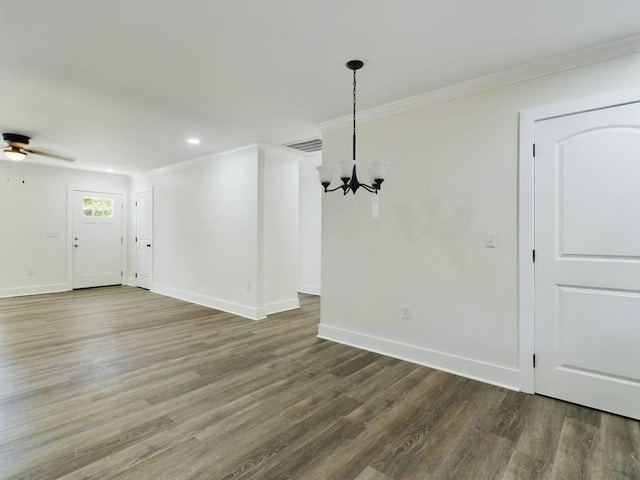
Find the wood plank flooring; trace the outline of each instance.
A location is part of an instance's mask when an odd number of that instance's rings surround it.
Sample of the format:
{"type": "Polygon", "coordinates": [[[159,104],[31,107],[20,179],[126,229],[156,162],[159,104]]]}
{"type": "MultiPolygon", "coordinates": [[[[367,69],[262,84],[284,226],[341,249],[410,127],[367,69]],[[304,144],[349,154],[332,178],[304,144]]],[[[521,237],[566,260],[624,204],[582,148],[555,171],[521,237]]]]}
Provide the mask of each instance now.
{"type": "Polygon", "coordinates": [[[484,479],[640,479],[640,422],[539,396],[521,394],[316,338],[320,304],[316,296],[301,296],[302,308],[255,322],[126,286],[0,300],[0,479],[173,479],[316,479],[339,480],[484,479]]]}

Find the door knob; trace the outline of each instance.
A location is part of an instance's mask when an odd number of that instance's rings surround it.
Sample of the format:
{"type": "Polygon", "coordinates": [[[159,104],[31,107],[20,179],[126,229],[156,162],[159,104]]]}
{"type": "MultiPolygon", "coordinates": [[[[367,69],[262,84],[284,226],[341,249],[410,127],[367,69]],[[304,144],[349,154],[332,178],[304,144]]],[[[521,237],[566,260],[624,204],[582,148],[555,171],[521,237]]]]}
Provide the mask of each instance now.
{"type": "Polygon", "coordinates": [[[151,246],[150,242],[149,244],[145,245],[150,248],[151,246]]]}

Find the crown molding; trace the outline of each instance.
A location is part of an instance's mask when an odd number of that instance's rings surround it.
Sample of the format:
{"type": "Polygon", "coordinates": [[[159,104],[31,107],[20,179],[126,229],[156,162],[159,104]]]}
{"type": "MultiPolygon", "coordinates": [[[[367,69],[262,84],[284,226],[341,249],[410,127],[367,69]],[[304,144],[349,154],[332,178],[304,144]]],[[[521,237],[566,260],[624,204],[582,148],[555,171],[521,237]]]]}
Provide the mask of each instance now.
{"type": "Polygon", "coordinates": [[[226,157],[230,155],[242,153],[253,150],[257,152],[259,148],[259,144],[252,144],[246,146],[214,154],[207,154],[183,161],[162,167],[140,174],[140,177],[159,175],[169,173],[187,168],[210,161],[226,157]]]}
{"type": "MultiPolygon", "coordinates": [[[[627,37],[611,42],[571,52],[564,55],[538,61],[434,90],[417,95],[364,110],[358,112],[358,121],[362,122],[384,117],[463,96],[551,74],[589,64],[626,55],[640,51],[640,34],[627,37]]],[[[315,126],[320,130],[329,130],[343,127],[349,125],[352,120],[352,116],[348,115],[321,123],[315,126]]]]}
{"type": "Polygon", "coordinates": [[[250,151],[262,152],[275,151],[299,159],[305,153],[287,147],[263,143],[257,143],[213,154],[207,154],[172,164],[149,171],[143,173],[130,175],[135,178],[143,178],[150,175],[157,175],[170,173],[179,170],[232,155],[239,154],[250,151]]]}

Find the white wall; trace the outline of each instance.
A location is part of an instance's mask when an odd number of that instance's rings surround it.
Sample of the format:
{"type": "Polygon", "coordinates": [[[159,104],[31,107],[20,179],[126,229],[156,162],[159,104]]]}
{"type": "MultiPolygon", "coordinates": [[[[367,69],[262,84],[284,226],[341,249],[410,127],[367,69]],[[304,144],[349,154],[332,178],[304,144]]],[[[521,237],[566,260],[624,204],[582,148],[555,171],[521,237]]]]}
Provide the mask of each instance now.
{"type": "MultiPolygon", "coordinates": [[[[153,189],[154,267],[152,291],[216,308],[254,319],[264,318],[266,314],[297,307],[297,281],[298,261],[297,156],[276,148],[253,146],[176,165],[134,179],[130,195],[133,201],[135,193],[153,189]]],[[[130,263],[135,265],[135,255],[130,255],[130,263]]]]}
{"type": "MultiPolygon", "coordinates": [[[[70,241],[67,234],[67,203],[68,188],[126,194],[128,187],[128,177],[62,168],[41,166],[31,163],[14,163],[1,161],[0,169],[0,297],[67,290],[72,288],[67,278],[67,248],[70,241]],[[30,276],[28,270],[34,272],[30,276]]],[[[123,231],[126,236],[126,209],[123,231]]]]}
{"type": "MultiPolygon", "coordinates": [[[[323,222],[322,317],[318,335],[517,389],[519,375],[517,290],[518,286],[517,251],[518,114],[521,110],[640,85],[640,54],[633,54],[377,119],[358,124],[358,157],[367,161],[386,160],[392,162],[380,196],[380,219],[371,220],[370,195],[364,192],[344,197],[337,193],[323,196],[323,222]],[[487,231],[497,232],[497,249],[484,248],[484,236],[487,231]],[[411,305],[411,320],[400,320],[400,305],[411,305]]],[[[351,145],[349,127],[323,131],[323,162],[347,157],[351,145]]]]}
{"type": "Polygon", "coordinates": [[[305,293],[321,295],[321,221],[322,189],[320,185],[316,168],[322,161],[321,152],[304,157],[300,164],[299,179],[299,221],[300,227],[299,231],[300,253],[298,291],[305,293]]]}
{"type": "Polygon", "coordinates": [[[298,166],[300,155],[278,148],[261,148],[261,185],[262,197],[261,202],[263,218],[260,225],[263,229],[262,241],[263,253],[262,257],[264,296],[264,313],[268,314],[299,307],[297,294],[298,288],[299,241],[298,184],[298,166]]]}
{"type": "Polygon", "coordinates": [[[138,192],[153,188],[154,241],[153,246],[154,268],[152,290],[161,293],[258,319],[258,231],[257,227],[258,203],[258,167],[257,146],[240,150],[185,163],[159,170],[147,176],[135,178],[132,187],[132,197],[138,192]]]}

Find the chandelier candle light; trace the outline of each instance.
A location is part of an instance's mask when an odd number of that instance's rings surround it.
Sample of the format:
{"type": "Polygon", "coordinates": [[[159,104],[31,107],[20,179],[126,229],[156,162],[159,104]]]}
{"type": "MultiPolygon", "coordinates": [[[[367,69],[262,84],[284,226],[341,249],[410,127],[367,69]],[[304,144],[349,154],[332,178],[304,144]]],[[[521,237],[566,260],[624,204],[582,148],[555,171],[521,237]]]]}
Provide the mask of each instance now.
{"type": "Polygon", "coordinates": [[[332,189],[328,188],[331,183],[333,175],[334,167],[328,166],[323,166],[317,167],[321,184],[324,188],[324,192],[330,192],[342,189],[344,196],[350,191],[355,194],[360,187],[369,192],[377,194],[384,180],[388,162],[373,162],[370,170],[372,181],[370,185],[362,183],[358,180],[356,169],[356,71],[360,69],[365,65],[361,60],[352,60],[346,63],[347,68],[353,71],[353,124],[352,147],[352,161],[345,160],[337,162],[338,166],[339,174],[342,184],[332,189]]]}

